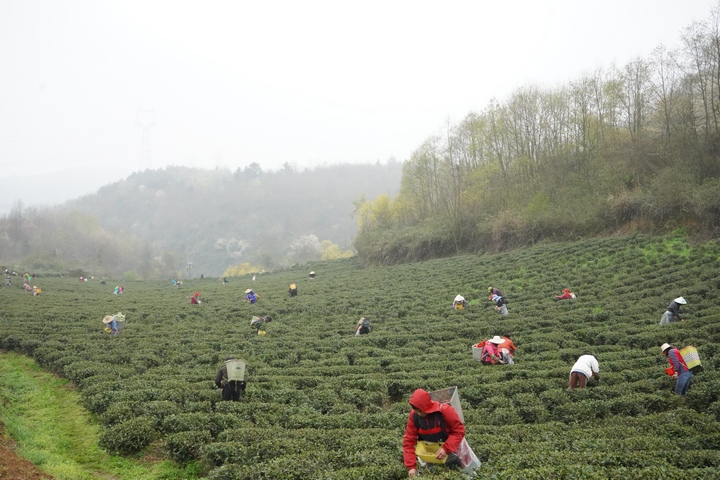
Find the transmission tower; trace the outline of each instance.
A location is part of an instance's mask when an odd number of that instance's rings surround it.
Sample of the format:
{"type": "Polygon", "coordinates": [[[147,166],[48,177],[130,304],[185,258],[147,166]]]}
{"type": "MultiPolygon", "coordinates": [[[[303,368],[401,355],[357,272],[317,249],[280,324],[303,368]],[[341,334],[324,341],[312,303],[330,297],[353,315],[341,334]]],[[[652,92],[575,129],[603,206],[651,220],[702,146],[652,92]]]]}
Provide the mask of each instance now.
{"type": "Polygon", "coordinates": [[[146,110],[138,109],[137,116],[137,123],[141,130],[141,149],[139,170],[148,169],[152,168],[151,162],[150,139],[150,129],[154,124],[154,114],[153,110],[146,110]]]}

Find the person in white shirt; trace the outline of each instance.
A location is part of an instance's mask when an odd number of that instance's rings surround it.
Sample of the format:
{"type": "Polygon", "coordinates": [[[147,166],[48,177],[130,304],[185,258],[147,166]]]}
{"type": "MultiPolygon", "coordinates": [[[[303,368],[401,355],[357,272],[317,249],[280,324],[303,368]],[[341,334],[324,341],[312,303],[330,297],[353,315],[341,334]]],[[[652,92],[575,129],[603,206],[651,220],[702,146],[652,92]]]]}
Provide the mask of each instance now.
{"type": "Polygon", "coordinates": [[[595,377],[596,381],[600,383],[599,366],[597,359],[591,355],[581,355],[572,368],[570,373],[568,389],[581,388],[585,388],[585,387],[589,378],[595,377]]]}

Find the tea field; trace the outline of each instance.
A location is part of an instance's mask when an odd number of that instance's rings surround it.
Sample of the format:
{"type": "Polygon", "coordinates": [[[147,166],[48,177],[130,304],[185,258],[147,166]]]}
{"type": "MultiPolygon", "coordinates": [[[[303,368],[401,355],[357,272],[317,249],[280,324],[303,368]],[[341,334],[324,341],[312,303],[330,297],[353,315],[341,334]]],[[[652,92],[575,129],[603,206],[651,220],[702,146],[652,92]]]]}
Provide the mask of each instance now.
{"type": "MultiPolygon", "coordinates": [[[[468,441],[482,462],[479,478],[526,479],[654,479],[719,478],[720,460],[720,293],[720,242],[692,246],[680,238],[658,238],[637,235],[534,247],[498,255],[464,256],[389,267],[364,267],[354,259],[319,263],[251,277],[230,278],[226,286],[215,279],[187,280],[181,290],[166,282],[123,282],[124,295],[112,295],[115,283],[81,282],[73,278],[36,278],[44,293],[35,298],[16,285],[0,289],[0,348],[32,356],[41,366],[74,382],[87,408],[102,426],[101,447],[129,456],[149,448],[159,449],[179,463],[202,463],[209,479],[405,479],[401,448],[411,391],[458,386],[468,441]],[[658,347],[663,343],[697,346],[705,369],[694,377],[687,399],[676,398],[658,347]],[[247,359],[247,392],[241,402],[222,402],[213,381],[217,368],[228,354],[247,359]],[[471,346],[484,338],[508,333],[518,347],[515,365],[484,366],[473,360],[471,346]],[[570,366],[585,352],[599,359],[602,382],[591,381],[585,390],[566,391],[570,366]],[[671,300],[684,295],[684,322],[659,326],[660,317],[671,300]],[[503,289],[508,300],[509,316],[499,316],[486,299],[489,285],[503,289]],[[103,331],[102,317],[121,311],[128,319],[116,338],[103,331]],[[252,315],[272,315],[266,336],[257,336],[249,325],[252,315]],[[372,320],[372,333],[354,337],[354,325],[362,315],[372,320]],[[452,300],[459,292],[471,303],[464,312],[451,310],[452,300]],[[245,288],[253,288],[261,297],[255,306],[242,301],[245,288]],[[559,302],[553,299],[567,286],[578,298],[559,302]],[[189,296],[200,290],[202,305],[190,305],[189,296]],[[297,283],[299,296],[290,298],[288,284],[297,283]]],[[[420,471],[424,478],[458,478],[458,473],[420,471]]]]}

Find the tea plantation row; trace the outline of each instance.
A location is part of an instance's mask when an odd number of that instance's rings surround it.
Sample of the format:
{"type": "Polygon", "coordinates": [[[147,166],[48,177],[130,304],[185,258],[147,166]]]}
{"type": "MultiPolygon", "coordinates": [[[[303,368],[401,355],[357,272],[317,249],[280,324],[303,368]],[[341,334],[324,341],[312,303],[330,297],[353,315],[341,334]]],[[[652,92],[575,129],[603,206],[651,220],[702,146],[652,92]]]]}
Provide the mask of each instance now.
{"type": "MultiPolygon", "coordinates": [[[[203,462],[209,479],[405,479],[401,448],[410,392],[419,387],[432,390],[458,385],[470,444],[482,462],[482,478],[715,478],[720,462],[720,379],[716,351],[720,342],[720,245],[716,242],[691,247],[681,239],[632,236],[536,247],[498,255],[466,256],[391,267],[363,267],[354,259],[323,263],[251,277],[231,278],[227,286],[213,279],[186,281],[182,290],[168,282],[126,282],[124,296],[111,295],[115,284],[37,278],[44,293],[36,298],[15,286],[1,290],[0,347],[33,356],[42,366],[75,382],[85,404],[103,426],[101,445],[109,450],[131,455],[155,444],[178,462],[203,462]],[[694,378],[687,400],[673,396],[659,344],[697,345],[705,370],[694,378]],[[246,395],[240,403],[222,402],[212,380],[221,360],[232,353],[248,360],[246,395]],[[497,334],[509,334],[518,346],[516,365],[486,367],[473,360],[470,345],[497,334]],[[602,382],[580,391],[566,391],[569,369],[579,355],[590,352],[599,358],[602,382]],[[670,301],[681,294],[687,299],[684,322],[659,326],[660,317],[670,301]],[[490,285],[503,289],[509,301],[509,317],[498,316],[486,300],[490,285]],[[102,316],[120,311],[126,315],[127,323],[116,338],[103,332],[102,316]],[[273,315],[265,337],[256,336],[248,324],[252,315],[273,315]],[[372,319],[372,333],[355,338],[353,328],[360,315],[372,319]],[[468,309],[457,313],[449,307],[458,292],[471,301],[468,309]],[[242,301],[244,289],[252,287],[261,296],[255,306],[242,301]],[[557,301],[552,298],[567,286],[578,295],[576,300],[557,301]],[[200,290],[202,305],[189,305],[189,295],[200,290]],[[297,283],[300,295],[289,298],[288,284],[297,283]],[[319,275],[312,281],[306,274],[312,269],[319,275]]],[[[457,478],[447,472],[422,473],[429,478],[457,478]]]]}

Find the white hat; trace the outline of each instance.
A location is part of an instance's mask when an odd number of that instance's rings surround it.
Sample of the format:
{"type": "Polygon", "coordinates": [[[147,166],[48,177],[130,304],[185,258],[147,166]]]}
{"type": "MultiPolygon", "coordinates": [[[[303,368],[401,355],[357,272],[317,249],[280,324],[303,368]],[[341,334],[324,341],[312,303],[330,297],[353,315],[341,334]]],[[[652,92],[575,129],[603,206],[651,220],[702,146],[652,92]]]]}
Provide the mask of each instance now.
{"type": "Polygon", "coordinates": [[[454,301],[457,302],[461,302],[466,299],[461,295],[459,294],[455,297],[454,301]]]}
{"type": "Polygon", "coordinates": [[[661,349],[661,353],[664,353],[667,349],[671,348],[671,345],[667,343],[665,343],[659,348],[661,349]]]}
{"type": "Polygon", "coordinates": [[[500,336],[496,335],[493,338],[488,340],[490,342],[494,344],[499,344],[503,342],[504,341],[500,336]]]}
{"type": "Polygon", "coordinates": [[[681,296],[676,298],[675,297],[674,301],[679,304],[683,305],[687,304],[687,301],[681,296]]]}

